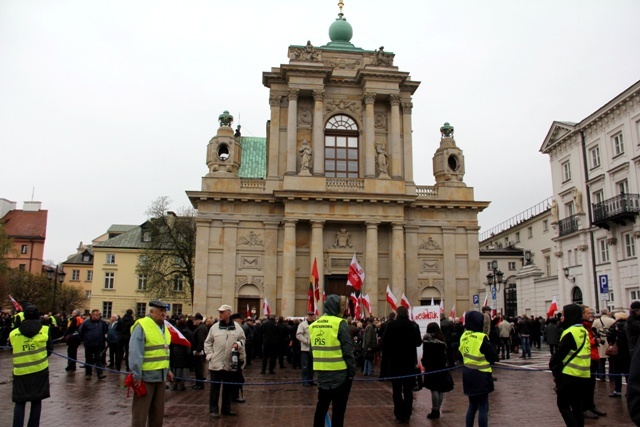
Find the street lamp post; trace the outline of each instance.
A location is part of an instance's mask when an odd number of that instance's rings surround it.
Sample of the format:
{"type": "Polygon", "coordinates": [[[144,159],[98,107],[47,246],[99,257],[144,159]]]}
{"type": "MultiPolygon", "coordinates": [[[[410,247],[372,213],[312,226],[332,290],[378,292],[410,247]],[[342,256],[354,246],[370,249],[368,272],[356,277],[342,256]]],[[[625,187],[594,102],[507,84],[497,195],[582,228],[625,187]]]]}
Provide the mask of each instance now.
{"type": "Polygon", "coordinates": [[[492,260],[491,266],[492,272],[487,275],[487,282],[491,289],[493,304],[493,308],[497,309],[497,293],[500,292],[500,286],[503,282],[503,277],[504,273],[498,269],[498,263],[496,260],[492,260]]]}
{"type": "Polygon", "coordinates": [[[60,268],[57,264],[54,270],[51,266],[47,272],[47,276],[50,286],[53,279],[53,299],[52,303],[51,310],[52,315],[55,315],[56,311],[56,297],[57,285],[58,283],[62,284],[64,280],[66,274],[63,270],[63,268],[60,268]]]}

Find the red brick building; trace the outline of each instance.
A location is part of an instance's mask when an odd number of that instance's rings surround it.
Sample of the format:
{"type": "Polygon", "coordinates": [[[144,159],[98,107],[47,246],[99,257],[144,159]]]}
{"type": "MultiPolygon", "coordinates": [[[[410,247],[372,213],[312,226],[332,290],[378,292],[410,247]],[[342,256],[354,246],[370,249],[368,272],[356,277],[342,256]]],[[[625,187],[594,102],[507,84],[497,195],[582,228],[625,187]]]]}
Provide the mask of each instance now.
{"type": "Polygon", "coordinates": [[[7,234],[13,240],[13,249],[7,255],[10,268],[15,268],[39,274],[42,270],[44,249],[46,237],[47,220],[48,210],[41,210],[41,202],[28,201],[24,203],[22,210],[16,209],[16,203],[5,199],[0,199],[0,221],[3,225],[7,234]]]}

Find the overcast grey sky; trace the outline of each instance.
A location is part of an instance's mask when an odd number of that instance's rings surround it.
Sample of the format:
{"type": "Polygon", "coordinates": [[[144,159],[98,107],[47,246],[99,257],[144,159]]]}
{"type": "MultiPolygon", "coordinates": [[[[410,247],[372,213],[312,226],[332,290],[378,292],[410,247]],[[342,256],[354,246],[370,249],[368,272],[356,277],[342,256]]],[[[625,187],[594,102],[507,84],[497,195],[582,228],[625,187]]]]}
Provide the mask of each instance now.
{"type": "MultiPolygon", "coordinates": [[[[261,83],[262,72],[286,62],[288,45],[327,44],[329,26],[338,14],[337,0],[239,0],[232,2],[183,0],[179,1],[1,0],[0,7],[0,196],[19,203],[34,196],[49,212],[45,258],[61,262],[78,247],[105,232],[111,224],[139,224],[145,221],[144,211],[158,195],[170,196],[176,208],[190,204],[184,191],[200,189],[200,179],[206,172],[206,145],[218,128],[217,117],[226,108],[234,115],[245,136],[265,136],[265,122],[269,118],[268,91],[261,83]]],[[[439,142],[439,127],[447,120],[455,127],[456,141],[466,157],[466,184],[475,188],[476,199],[491,201],[490,207],[478,217],[483,231],[546,199],[552,192],[548,158],[538,151],[553,120],[579,121],[640,79],[640,0],[541,0],[535,1],[419,0],[345,0],[344,14],[354,29],[353,44],[370,51],[384,45],[386,51],[395,53],[395,64],[422,83],[413,100],[415,182],[419,185],[434,185],[431,160],[439,142]]]]}

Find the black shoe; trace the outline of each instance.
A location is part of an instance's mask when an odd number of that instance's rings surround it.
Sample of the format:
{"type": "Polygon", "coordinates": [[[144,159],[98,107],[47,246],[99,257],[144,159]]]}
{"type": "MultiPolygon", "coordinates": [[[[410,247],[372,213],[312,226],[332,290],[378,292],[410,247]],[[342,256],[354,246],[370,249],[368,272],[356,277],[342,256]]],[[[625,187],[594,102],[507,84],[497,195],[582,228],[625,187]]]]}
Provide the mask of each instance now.
{"type": "Polygon", "coordinates": [[[218,418],[220,417],[220,413],[218,408],[212,408],[214,409],[210,411],[210,416],[214,418],[218,418]]]}
{"type": "Polygon", "coordinates": [[[264,375],[265,373],[265,371],[260,371],[260,374],[264,375]]]}
{"type": "Polygon", "coordinates": [[[192,388],[190,389],[195,390],[204,390],[204,386],[202,385],[195,385],[190,387],[192,388]]]}
{"type": "Polygon", "coordinates": [[[269,371],[269,375],[273,375],[276,373],[273,371],[269,371]]]}
{"type": "Polygon", "coordinates": [[[65,369],[67,372],[72,371],[76,371],[76,367],[67,366],[65,369]]]}
{"type": "Polygon", "coordinates": [[[229,416],[237,416],[237,413],[233,411],[228,411],[226,412],[222,412],[222,415],[229,416]]]}
{"type": "Polygon", "coordinates": [[[91,380],[92,376],[93,375],[85,375],[85,380],[91,380]]]}
{"type": "Polygon", "coordinates": [[[238,403],[244,403],[247,401],[243,398],[235,398],[230,400],[233,402],[238,403]]]}
{"type": "Polygon", "coordinates": [[[590,411],[599,416],[606,416],[607,414],[606,412],[602,411],[601,411],[597,408],[595,407],[590,411]]]}
{"type": "Polygon", "coordinates": [[[432,410],[430,414],[427,415],[427,418],[430,419],[439,419],[440,417],[440,411],[438,410],[432,410]]]}
{"type": "Polygon", "coordinates": [[[409,420],[397,418],[395,420],[396,423],[401,424],[408,424],[409,422],[409,420]]]}
{"type": "Polygon", "coordinates": [[[584,418],[593,419],[598,419],[599,417],[599,416],[590,410],[587,410],[586,412],[585,410],[583,414],[584,418]]]}
{"type": "Polygon", "coordinates": [[[97,376],[99,380],[101,380],[107,377],[106,376],[105,374],[98,374],[98,376],[97,376]]]}
{"type": "Polygon", "coordinates": [[[616,398],[620,398],[621,396],[621,392],[619,392],[613,391],[610,395],[609,393],[609,397],[616,398]]]}
{"type": "Polygon", "coordinates": [[[107,364],[107,368],[112,369],[114,368],[114,365],[113,364],[109,364],[108,366],[107,364]]]}

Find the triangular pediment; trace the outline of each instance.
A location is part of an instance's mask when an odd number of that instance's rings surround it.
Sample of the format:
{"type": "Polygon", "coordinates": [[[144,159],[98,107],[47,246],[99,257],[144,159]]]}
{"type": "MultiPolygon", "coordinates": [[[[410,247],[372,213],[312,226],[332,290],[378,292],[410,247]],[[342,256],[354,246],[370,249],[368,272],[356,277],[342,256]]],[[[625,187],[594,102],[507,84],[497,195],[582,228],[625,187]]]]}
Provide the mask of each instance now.
{"type": "Polygon", "coordinates": [[[548,153],[550,149],[566,136],[572,133],[576,128],[577,123],[572,122],[554,121],[548,132],[540,149],[540,152],[544,153],[548,153]]]}

